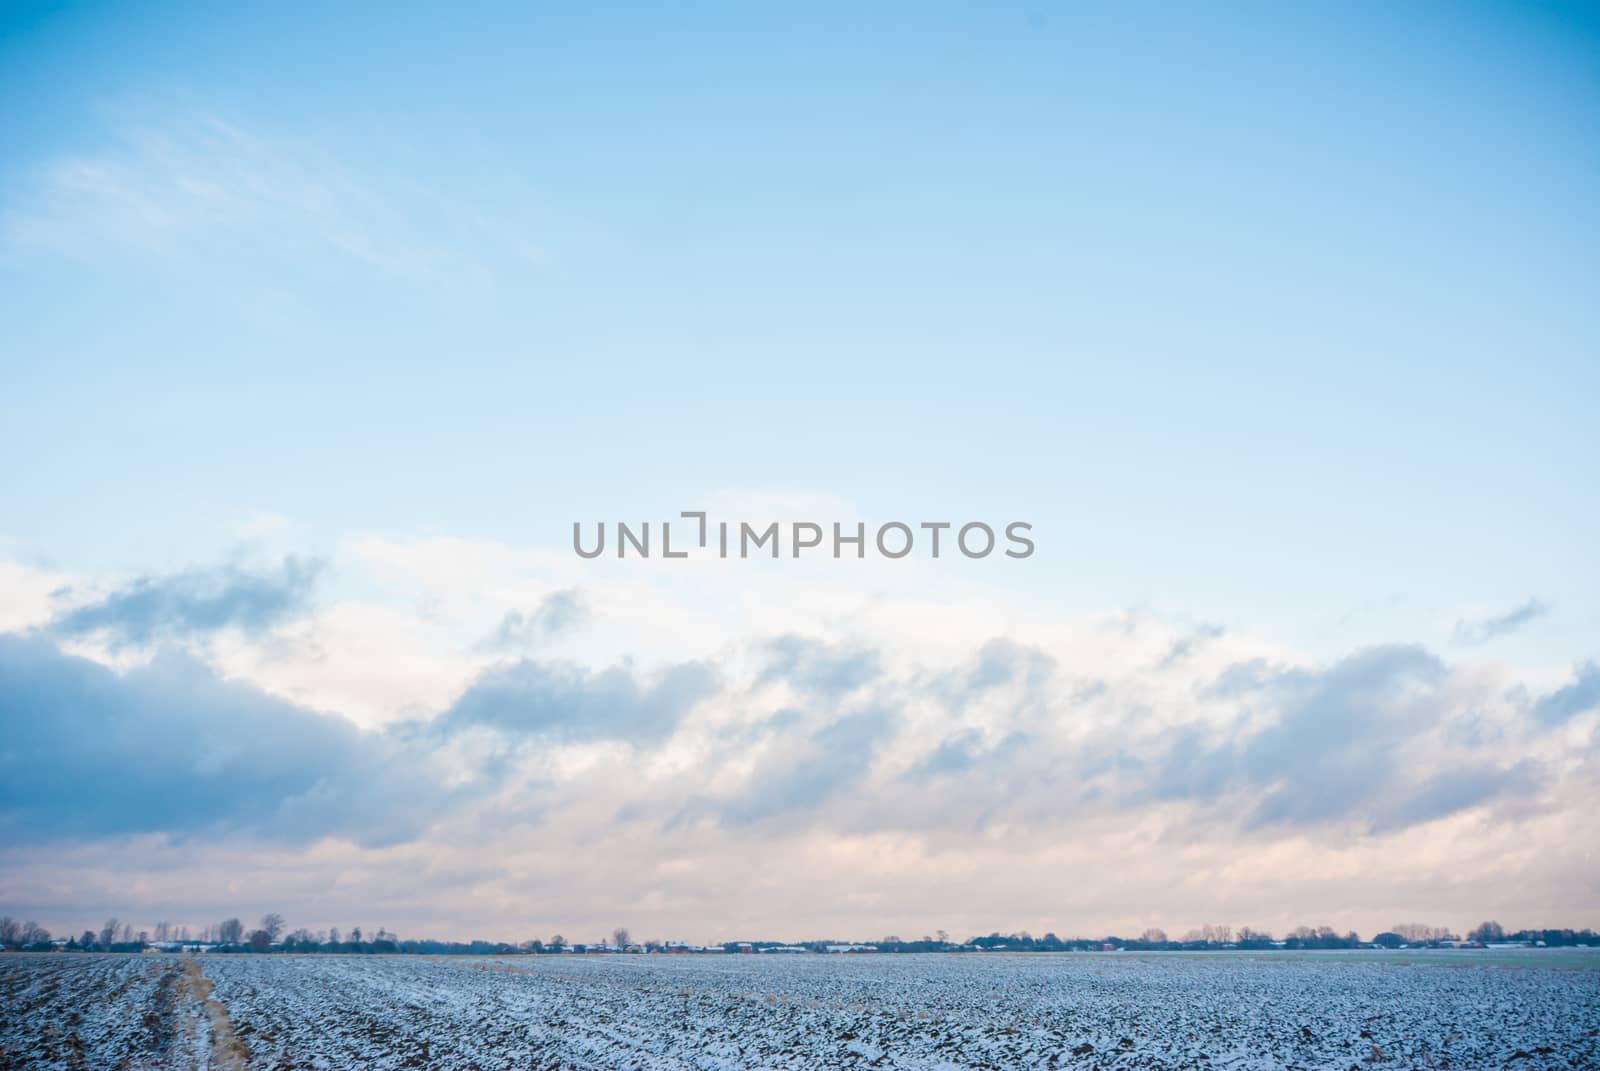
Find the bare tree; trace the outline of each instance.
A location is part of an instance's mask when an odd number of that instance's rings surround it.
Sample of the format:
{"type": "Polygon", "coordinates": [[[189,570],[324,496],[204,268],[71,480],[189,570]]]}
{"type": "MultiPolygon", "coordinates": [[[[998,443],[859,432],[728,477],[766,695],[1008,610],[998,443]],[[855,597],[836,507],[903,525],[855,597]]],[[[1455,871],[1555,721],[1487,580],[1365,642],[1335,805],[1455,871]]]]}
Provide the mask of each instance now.
{"type": "Polygon", "coordinates": [[[218,924],[217,933],[217,938],[220,942],[228,944],[236,944],[243,940],[243,923],[237,918],[229,918],[218,924]]]}
{"type": "Polygon", "coordinates": [[[1164,944],[1168,942],[1168,937],[1165,931],[1157,927],[1152,927],[1146,929],[1141,936],[1140,940],[1145,943],[1152,944],[1164,944]]]}
{"type": "Polygon", "coordinates": [[[1496,921],[1485,921],[1468,933],[1468,939],[1474,941],[1485,944],[1504,940],[1505,934],[1503,927],[1496,921]]]}
{"type": "Polygon", "coordinates": [[[616,946],[619,950],[625,950],[627,946],[631,943],[629,930],[625,927],[617,927],[613,932],[613,939],[616,946]]]}
{"type": "Polygon", "coordinates": [[[109,948],[116,940],[119,923],[117,918],[113,917],[106,921],[100,930],[98,942],[102,947],[109,948]]]}
{"type": "Polygon", "coordinates": [[[1393,931],[1409,943],[1425,943],[1433,941],[1452,939],[1448,929],[1443,927],[1437,927],[1419,923],[1404,923],[1393,926],[1393,931]]]}
{"type": "Polygon", "coordinates": [[[285,927],[285,920],[280,914],[270,913],[263,916],[260,921],[260,929],[268,934],[270,942],[275,943],[283,932],[285,927]]]}
{"type": "Polygon", "coordinates": [[[16,945],[19,941],[21,926],[20,922],[9,916],[2,916],[0,920],[0,945],[16,945]]]}

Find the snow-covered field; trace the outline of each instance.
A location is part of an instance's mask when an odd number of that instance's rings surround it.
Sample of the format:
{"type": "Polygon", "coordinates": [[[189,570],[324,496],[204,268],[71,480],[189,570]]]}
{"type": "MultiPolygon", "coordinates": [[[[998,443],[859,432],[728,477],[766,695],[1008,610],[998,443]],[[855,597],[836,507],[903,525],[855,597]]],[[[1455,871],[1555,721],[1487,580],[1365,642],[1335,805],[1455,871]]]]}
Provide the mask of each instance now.
{"type": "Polygon", "coordinates": [[[0,954],[0,1069],[200,1068],[208,1066],[212,1037],[202,1003],[195,992],[195,972],[175,957],[116,955],[46,955],[0,954]]]}
{"type": "MultiPolygon", "coordinates": [[[[1139,956],[1123,955],[560,957],[473,959],[273,955],[200,958],[252,1069],[435,1068],[773,1069],[886,1068],[1308,1068],[1433,1067],[1600,1068],[1600,970],[1548,968],[1558,959],[1528,958],[1529,966],[1481,965],[1464,958],[1419,964],[1364,957],[1139,956]]],[[[0,957],[0,1067],[194,1067],[196,1036],[161,1024],[186,1021],[180,967],[166,957],[0,957]],[[73,1063],[67,1036],[79,1037],[87,1055],[73,1063]]]]}

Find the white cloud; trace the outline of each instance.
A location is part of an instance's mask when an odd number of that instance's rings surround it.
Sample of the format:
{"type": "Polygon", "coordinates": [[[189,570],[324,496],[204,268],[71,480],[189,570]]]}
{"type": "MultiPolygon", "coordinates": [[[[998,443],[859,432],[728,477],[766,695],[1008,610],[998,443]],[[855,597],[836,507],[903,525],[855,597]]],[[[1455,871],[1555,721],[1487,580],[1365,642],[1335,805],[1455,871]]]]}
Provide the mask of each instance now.
{"type": "Polygon", "coordinates": [[[45,623],[60,610],[57,593],[68,587],[72,581],[67,574],[30,567],[17,562],[0,560],[0,632],[19,631],[45,623]]]}
{"type": "MultiPolygon", "coordinates": [[[[1583,893],[1559,858],[1600,783],[1592,748],[1600,713],[1579,711],[1549,726],[1530,716],[1538,698],[1511,668],[1485,659],[1451,665],[1418,648],[1377,649],[1321,665],[1269,640],[1139,610],[1068,616],[970,583],[922,586],[891,575],[881,586],[721,562],[686,579],[670,570],[590,566],[562,553],[482,541],[360,538],[343,542],[327,563],[311,606],[259,633],[229,628],[181,643],[229,679],[356,722],[372,740],[425,749],[401,761],[448,802],[411,841],[209,851],[182,879],[203,912],[279,909],[305,924],[383,924],[415,933],[522,935],[620,922],[656,936],[876,936],[885,931],[1010,927],[1075,933],[1216,921],[1282,927],[1303,922],[1373,930],[1407,914],[1467,925],[1476,913],[1582,923],[1583,893]],[[554,593],[576,589],[589,611],[575,637],[519,674],[484,677],[516,666],[480,643],[509,610],[533,611],[554,593]],[[629,726],[676,694],[683,701],[648,731],[564,732],[574,716],[629,726]],[[689,659],[711,670],[690,692],[659,691],[668,664],[689,659]],[[216,893],[231,866],[246,876],[236,897],[216,893]],[[391,739],[385,726],[448,717],[391,739]]],[[[196,902],[162,869],[183,850],[158,838],[91,854],[21,852],[0,899],[34,903],[52,886],[126,914],[126,875],[137,873],[140,903],[196,902]]],[[[0,581],[33,595],[24,625],[49,618],[47,579],[15,565],[0,567],[0,581]]]]}

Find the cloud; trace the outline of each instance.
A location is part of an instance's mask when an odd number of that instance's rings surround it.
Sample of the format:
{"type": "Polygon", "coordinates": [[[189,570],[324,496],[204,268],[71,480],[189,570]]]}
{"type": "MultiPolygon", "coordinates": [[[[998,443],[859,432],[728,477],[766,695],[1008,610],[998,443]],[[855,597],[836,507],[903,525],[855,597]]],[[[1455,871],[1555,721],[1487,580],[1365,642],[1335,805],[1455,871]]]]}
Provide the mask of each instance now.
{"type": "Polygon", "coordinates": [[[1538,792],[1547,780],[1546,773],[1538,762],[1525,759],[1511,765],[1478,764],[1446,771],[1435,776],[1393,804],[1379,809],[1372,822],[1372,832],[1379,833],[1401,830],[1483,804],[1498,798],[1530,796],[1538,792]]]}
{"type": "Polygon", "coordinates": [[[1029,737],[1020,733],[1012,733],[993,747],[987,745],[982,733],[969,728],[944,739],[939,746],[916,763],[905,775],[906,780],[917,783],[923,783],[941,776],[963,774],[985,763],[1001,763],[1013,757],[1018,749],[1026,746],[1029,737]]]}
{"type": "Polygon", "coordinates": [[[764,647],[766,666],[757,683],[769,683],[782,680],[801,690],[829,697],[836,697],[865,685],[878,677],[880,670],[878,652],[868,649],[851,649],[843,645],[831,645],[813,638],[797,635],[787,635],[768,642],[764,647]]]}
{"type": "Polygon", "coordinates": [[[1448,730],[1470,717],[1471,708],[1452,692],[1452,674],[1440,659],[1418,646],[1390,645],[1358,651],[1323,670],[1273,668],[1259,662],[1230,666],[1203,694],[1225,698],[1265,724],[1255,729],[1239,717],[1222,730],[1191,726],[1177,733],[1162,763],[1141,780],[1141,790],[1158,799],[1183,799],[1217,804],[1236,799],[1242,828],[1312,826],[1348,820],[1370,830],[1397,830],[1491,801],[1499,796],[1532,794],[1546,781],[1538,764],[1524,763],[1507,768],[1447,752],[1448,730]],[[1429,777],[1429,768],[1441,761],[1457,764],[1429,777]]]}
{"type": "Polygon", "coordinates": [[[576,589],[564,589],[547,595],[536,609],[526,613],[516,610],[507,611],[491,634],[480,643],[480,649],[492,652],[525,650],[541,642],[555,638],[576,628],[589,617],[589,608],[583,596],[576,589]]]}
{"type": "Polygon", "coordinates": [[[1479,619],[1461,619],[1456,622],[1452,634],[1454,642],[1459,645],[1471,645],[1480,644],[1515,631],[1527,624],[1546,615],[1550,607],[1536,598],[1531,598],[1524,603],[1503,613],[1479,619]]]}
{"type": "MultiPolygon", "coordinates": [[[[1027,924],[1016,907],[1084,852],[1118,852],[1120,881],[1157,901],[1198,873],[1225,886],[1239,871],[1308,865],[1299,844],[1380,867],[1359,845],[1448,844],[1457,856],[1419,868],[1431,874],[1476,854],[1461,830],[1519,827],[1564,828],[1593,796],[1593,760],[1558,727],[1600,704],[1600,667],[1581,664],[1566,685],[1535,698],[1491,663],[1454,665],[1420,645],[1382,645],[1316,664],[1245,636],[1140,615],[973,626],[966,607],[922,602],[871,618],[833,600],[778,638],[690,633],[685,660],[637,665],[618,636],[584,637],[558,662],[528,652],[578,626],[590,604],[612,625],[603,593],[563,588],[542,571],[505,597],[473,599],[483,576],[441,552],[455,579],[441,580],[425,613],[413,588],[301,613],[313,585],[293,559],[266,571],[223,568],[144,578],[0,645],[0,838],[28,859],[27,896],[43,896],[108,851],[139,873],[130,845],[201,845],[255,875],[252,852],[299,870],[272,887],[292,891],[350,881],[415,904],[432,895],[433,918],[507,918],[529,889],[579,915],[604,897],[611,913],[649,903],[676,920],[759,911],[766,917],[815,907],[766,886],[860,889],[911,905],[921,889],[966,886],[990,923],[1027,924]],[[330,672],[395,674],[417,702],[380,729],[357,729],[343,692],[290,688],[260,666],[304,645],[330,672]],[[152,648],[153,663],[121,673],[51,646],[91,635],[152,648]],[[512,658],[487,665],[484,636],[508,645],[512,658]],[[223,630],[218,643],[166,644],[223,630]]],[[[0,873],[0,897],[16,903],[18,880],[0,873]]]]}
{"type": "Polygon", "coordinates": [[[248,242],[262,261],[275,255],[344,261],[383,277],[438,280],[452,274],[484,275],[484,252],[504,263],[530,263],[544,258],[538,245],[519,234],[515,218],[525,210],[510,198],[491,213],[480,206],[481,197],[452,197],[399,182],[307,141],[278,137],[214,115],[192,113],[143,124],[125,123],[107,132],[105,149],[93,155],[66,155],[45,167],[4,218],[3,238],[12,246],[56,250],[77,257],[100,257],[119,244],[140,250],[212,256],[220,244],[248,242]],[[483,240],[469,251],[468,237],[483,240]]]}
{"type": "Polygon", "coordinates": [[[871,768],[878,745],[890,734],[894,722],[888,712],[872,711],[844,716],[814,734],[809,747],[797,757],[788,754],[761,774],[750,787],[722,805],[719,811],[725,824],[744,825],[779,816],[812,810],[841,792],[861,782],[871,768]]]}
{"type": "Polygon", "coordinates": [[[1402,758],[1401,751],[1422,732],[1437,713],[1438,687],[1447,675],[1443,663],[1419,646],[1386,646],[1354,653],[1322,672],[1292,671],[1268,682],[1263,697],[1278,707],[1278,720],[1272,726],[1246,739],[1238,753],[1242,774],[1250,784],[1267,789],[1248,819],[1251,825],[1281,822],[1312,822],[1355,814],[1390,782],[1402,758]]]}
{"type": "Polygon", "coordinates": [[[657,742],[670,733],[689,709],[719,687],[718,673],[708,664],[699,662],[674,665],[656,674],[645,684],[631,672],[616,666],[596,672],[574,665],[549,665],[526,659],[489,670],[478,678],[451,707],[432,723],[435,731],[448,734],[469,727],[486,727],[516,736],[535,736],[562,740],[619,739],[657,742]]]}
{"type": "Polygon", "coordinates": [[[1222,626],[1210,625],[1201,625],[1188,635],[1175,640],[1159,664],[1160,668],[1167,668],[1192,655],[1201,645],[1224,635],[1226,630],[1222,626]]]}
{"type": "MultiPolygon", "coordinates": [[[[472,747],[472,731],[488,727],[511,737],[555,743],[607,738],[658,744],[692,705],[717,687],[716,674],[699,663],[672,667],[643,681],[621,667],[596,673],[523,661],[484,676],[438,719],[365,732],[341,716],[312,711],[218,675],[190,656],[165,650],[150,664],[120,673],[91,660],[62,653],[43,636],[0,635],[0,833],[7,839],[89,838],[147,833],[208,837],[244,834],[261,839],[310,841],[333,835],[376,845],[415,840],[432,824],[505,787],[513,768],[503,750],[472,747]]],[[[529,810],[513,800],[499,803],[502,810],[529,810]]]]}
{"type": "Polygon", "coordinates": [[[1573,682],[1539,699],[1533,706],[1533,717],[1539,722],[1546,725],[1559,725],[1577,716],[1600,706],[1600,665],[1592,661],[1577,667],[1573,682]]]}
{"type": "Polygon", "coordinates": [[[341,717],[316,713],[265,695],[248,685],[224,681],[194,659],[170,653],[123,675],[89,660],[62,654],[41,637],[0,636],[0,827],[9,841],[151,833],[218,835],[243,831],[264,839],[312,840],[341,835],[373,844],[414,837],[445,808],[449,796],[421,772],[424,762],[392,739],[362,733],[341,717]]]}
{"type": "Polygon", "coordinates": [[[987,642],[979,651],[976,666],[965,676],[964,687],[967,692],[979,692],[1023,680],[1029,689],[1040,687],[1052,677],[1057,667],[1056,660],[1040,649],[1023,645],[1007,639],[998,639],[987,642]]]}
{"type": "Polygon", "coordinates": [[[305,610],[322,562],[290,556],[275,571],[255,572],[233,565],[209,569],[193,569],[171,575],[142,577],[98,600],[75,608],[56,619],[49,628],[68,637],[102,633],[113,647],[145,645],[158,640],[188,637],[234,627],[248,634],[258,634],[305,610]]]}

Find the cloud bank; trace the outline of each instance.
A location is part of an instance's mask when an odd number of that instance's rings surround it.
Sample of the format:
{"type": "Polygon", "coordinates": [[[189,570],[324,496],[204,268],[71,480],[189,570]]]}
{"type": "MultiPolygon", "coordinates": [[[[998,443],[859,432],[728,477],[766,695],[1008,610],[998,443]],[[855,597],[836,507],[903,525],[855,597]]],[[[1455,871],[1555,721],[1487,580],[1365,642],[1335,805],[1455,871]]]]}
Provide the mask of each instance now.
{"type": "Polygon", "coordinates": [[[493,929],[574,915],[600,926],[606,914],[701,936],[735,920],[776,932],[872,934],[871,926],[1022,925],[1055,912],[1093,914],[1090,929],[1130,918],[1130,903],[1167,922],[1185,899],[1221,910],[1283,910],[1237,882],[1251,872],[1299,911],[1341,903],[1342,877],[1317,887],[1290,878],[1320,864],[1368,868],[1377,920],[1478,866],[1484,887],[1534,880],[1532,900],[1575,911],[1594,891],[1546,857],[1595,798],[1600,675],[1590,663],[1554,685],[1530,686],[1489,663],[1453,663],[1420,644],[1373,645],[1319,665],[1223,630],[1121,611],[1090,620],[1039,620],[1009,635],[986,635],[966,602],[896,608],[880,599],[786,632],[708,635],[700,658],[649,662],[540,648],[544,635],[609,634],[642,599],[547,578],[543,595],[514,583],[502,599],[447,599],[453,623],[427,602],[430,626],[460,637],[453,692],[435,708],[364,725],[284,684],[284,662],[354,657],[316,641],[343,614],[337,565],[292,558],[266,570],[232,566],[136,579],[25,633],[0,634],[0,831],[16,849],[0,898],[26,907],[67,886],[92,905],[115,893],[104,859],[148,878],[151,899],[196,850],[250,873],[267,858],[300,878],[264,882],[276,909],[335,914],[366,894],[421,931],[451,933],[465,920],[493,929]],[[1075,881],[1083,902],[1050,898],[1062,878],[1108,851],[1107,874],[1075,881]],[[1519,844],[1518,851],[1484,860],[1491,847],[1519,844]],[[1448,844],[1454,858],[1415,849],[1448,844]],[[379,882],[402,859],[412,869],[379,882]]]}

